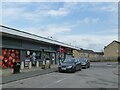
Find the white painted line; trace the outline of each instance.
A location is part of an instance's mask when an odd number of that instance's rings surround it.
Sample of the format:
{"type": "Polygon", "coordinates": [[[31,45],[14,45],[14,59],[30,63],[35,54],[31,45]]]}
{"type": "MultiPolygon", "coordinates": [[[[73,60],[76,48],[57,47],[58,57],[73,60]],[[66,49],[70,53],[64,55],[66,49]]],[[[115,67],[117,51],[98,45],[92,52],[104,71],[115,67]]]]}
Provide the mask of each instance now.
{"type": "Polygon", "coordinates": [[[108,65],[106,66],[113,66],[110,64],[108,65]]]}
{"type": "Polygon", "coordinates": [[[75,75],[72,75],[72,76],[65,78],[61,79],[50,84],[46,85],[43,87],[41,88],[46,88],[53,85],[58,83],[64,80],[72,77],[73,76],[75,75]]]}
{"type": "Polygon", "coordinates": [[[2,90],[2,85],[0,85],[0,90],[2,90]]]}
{"type": "Polygon", "coordinates": [[[55,82],[58,83],[68,78],[64,78],[55,82]]]}

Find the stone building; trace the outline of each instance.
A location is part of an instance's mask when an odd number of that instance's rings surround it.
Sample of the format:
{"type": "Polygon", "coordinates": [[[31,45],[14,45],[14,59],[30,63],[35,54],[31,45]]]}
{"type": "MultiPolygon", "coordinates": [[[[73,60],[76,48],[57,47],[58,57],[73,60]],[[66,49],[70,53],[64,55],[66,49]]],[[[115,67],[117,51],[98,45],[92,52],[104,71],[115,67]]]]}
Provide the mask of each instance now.
{"type": "Polygon", "coordinates": [[[111,43],[104,47],[104,57],[109,58],[116,58],[120,57],[120,42],[115,40],[111,42],[111,43]]]}

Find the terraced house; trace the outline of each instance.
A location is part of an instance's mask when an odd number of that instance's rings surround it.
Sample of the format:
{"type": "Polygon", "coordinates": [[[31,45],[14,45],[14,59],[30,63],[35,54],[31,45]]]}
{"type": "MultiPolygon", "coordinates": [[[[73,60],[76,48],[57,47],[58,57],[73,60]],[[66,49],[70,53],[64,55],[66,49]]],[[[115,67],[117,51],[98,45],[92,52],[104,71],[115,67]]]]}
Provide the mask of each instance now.
{"type": "Polygon", "coordinates": [[[92,50],[82,49],[82,48],[79,50],[73,50],[73,56],[76,57],[83,57],[91,59],[98,59],[102,57],[103,57],[103,52],[95,52],[92,50]]]}

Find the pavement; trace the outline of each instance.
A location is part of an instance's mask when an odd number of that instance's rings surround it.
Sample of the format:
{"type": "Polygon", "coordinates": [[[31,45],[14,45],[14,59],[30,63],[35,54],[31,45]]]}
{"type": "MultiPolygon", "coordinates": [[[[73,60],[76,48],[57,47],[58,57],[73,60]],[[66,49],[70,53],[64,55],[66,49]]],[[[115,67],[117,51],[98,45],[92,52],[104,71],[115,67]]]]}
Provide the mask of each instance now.
{"type": "Polygon", "coordinates": [[[13,69],[11,69],[1,70],[1,75],[0,73],[1,76],[0,77],[2,78],[2,82],[0,82],[0,84],[3,84],[15,81],[19,80],[33,77],[45,74],[51,73],[55,71],[57,71],[57,65],[52,65],[50,69],[41,69],[41,67],[35,68],[37,67],[31,67],[33,68],[29,69],[28,68],[20,70],[20,73],[14,74],[13,73],[13,69]]]}
{"type": "MultiPolygon", "coordinates": [[[[3,71],[1,75],[2,75],[0,79],[2,79],[2,83],[1,81],[0,84],[4,84],[12,82],[19,80],[25,79],[37,76],[50,73],[57,71],[57,65],[52,65],[50,69],[41,69],[40,67],[36,68],[37,67],[33,67],[30,69],[26,69],[28,68],[21,70],[21,73],[15,74],[11,73],[13,72],[11,68],[10,70],[8,69],[7,68],[5,72],[5,70],[1,70],[3,71]]],[[[91,63],[91,67],[98,68],[98,69],[103,68],[115,68],[117,65],[117,63],[105,62],[103,63],[91,63]]],[[[116,69],[112,72],[116,75],[118,75],[118,70],[116,69]]]]}

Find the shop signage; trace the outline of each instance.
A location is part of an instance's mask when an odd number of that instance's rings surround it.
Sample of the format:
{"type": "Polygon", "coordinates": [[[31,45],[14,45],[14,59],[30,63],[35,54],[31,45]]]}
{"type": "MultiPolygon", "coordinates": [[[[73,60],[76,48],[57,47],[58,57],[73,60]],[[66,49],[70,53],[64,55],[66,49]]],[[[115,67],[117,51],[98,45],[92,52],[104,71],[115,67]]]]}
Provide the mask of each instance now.
{"type": "Polygon", "coordinates": [[[65,52],[65,49],[61,47],[60,47],[58,51],[59,52],[65,52]]]}

